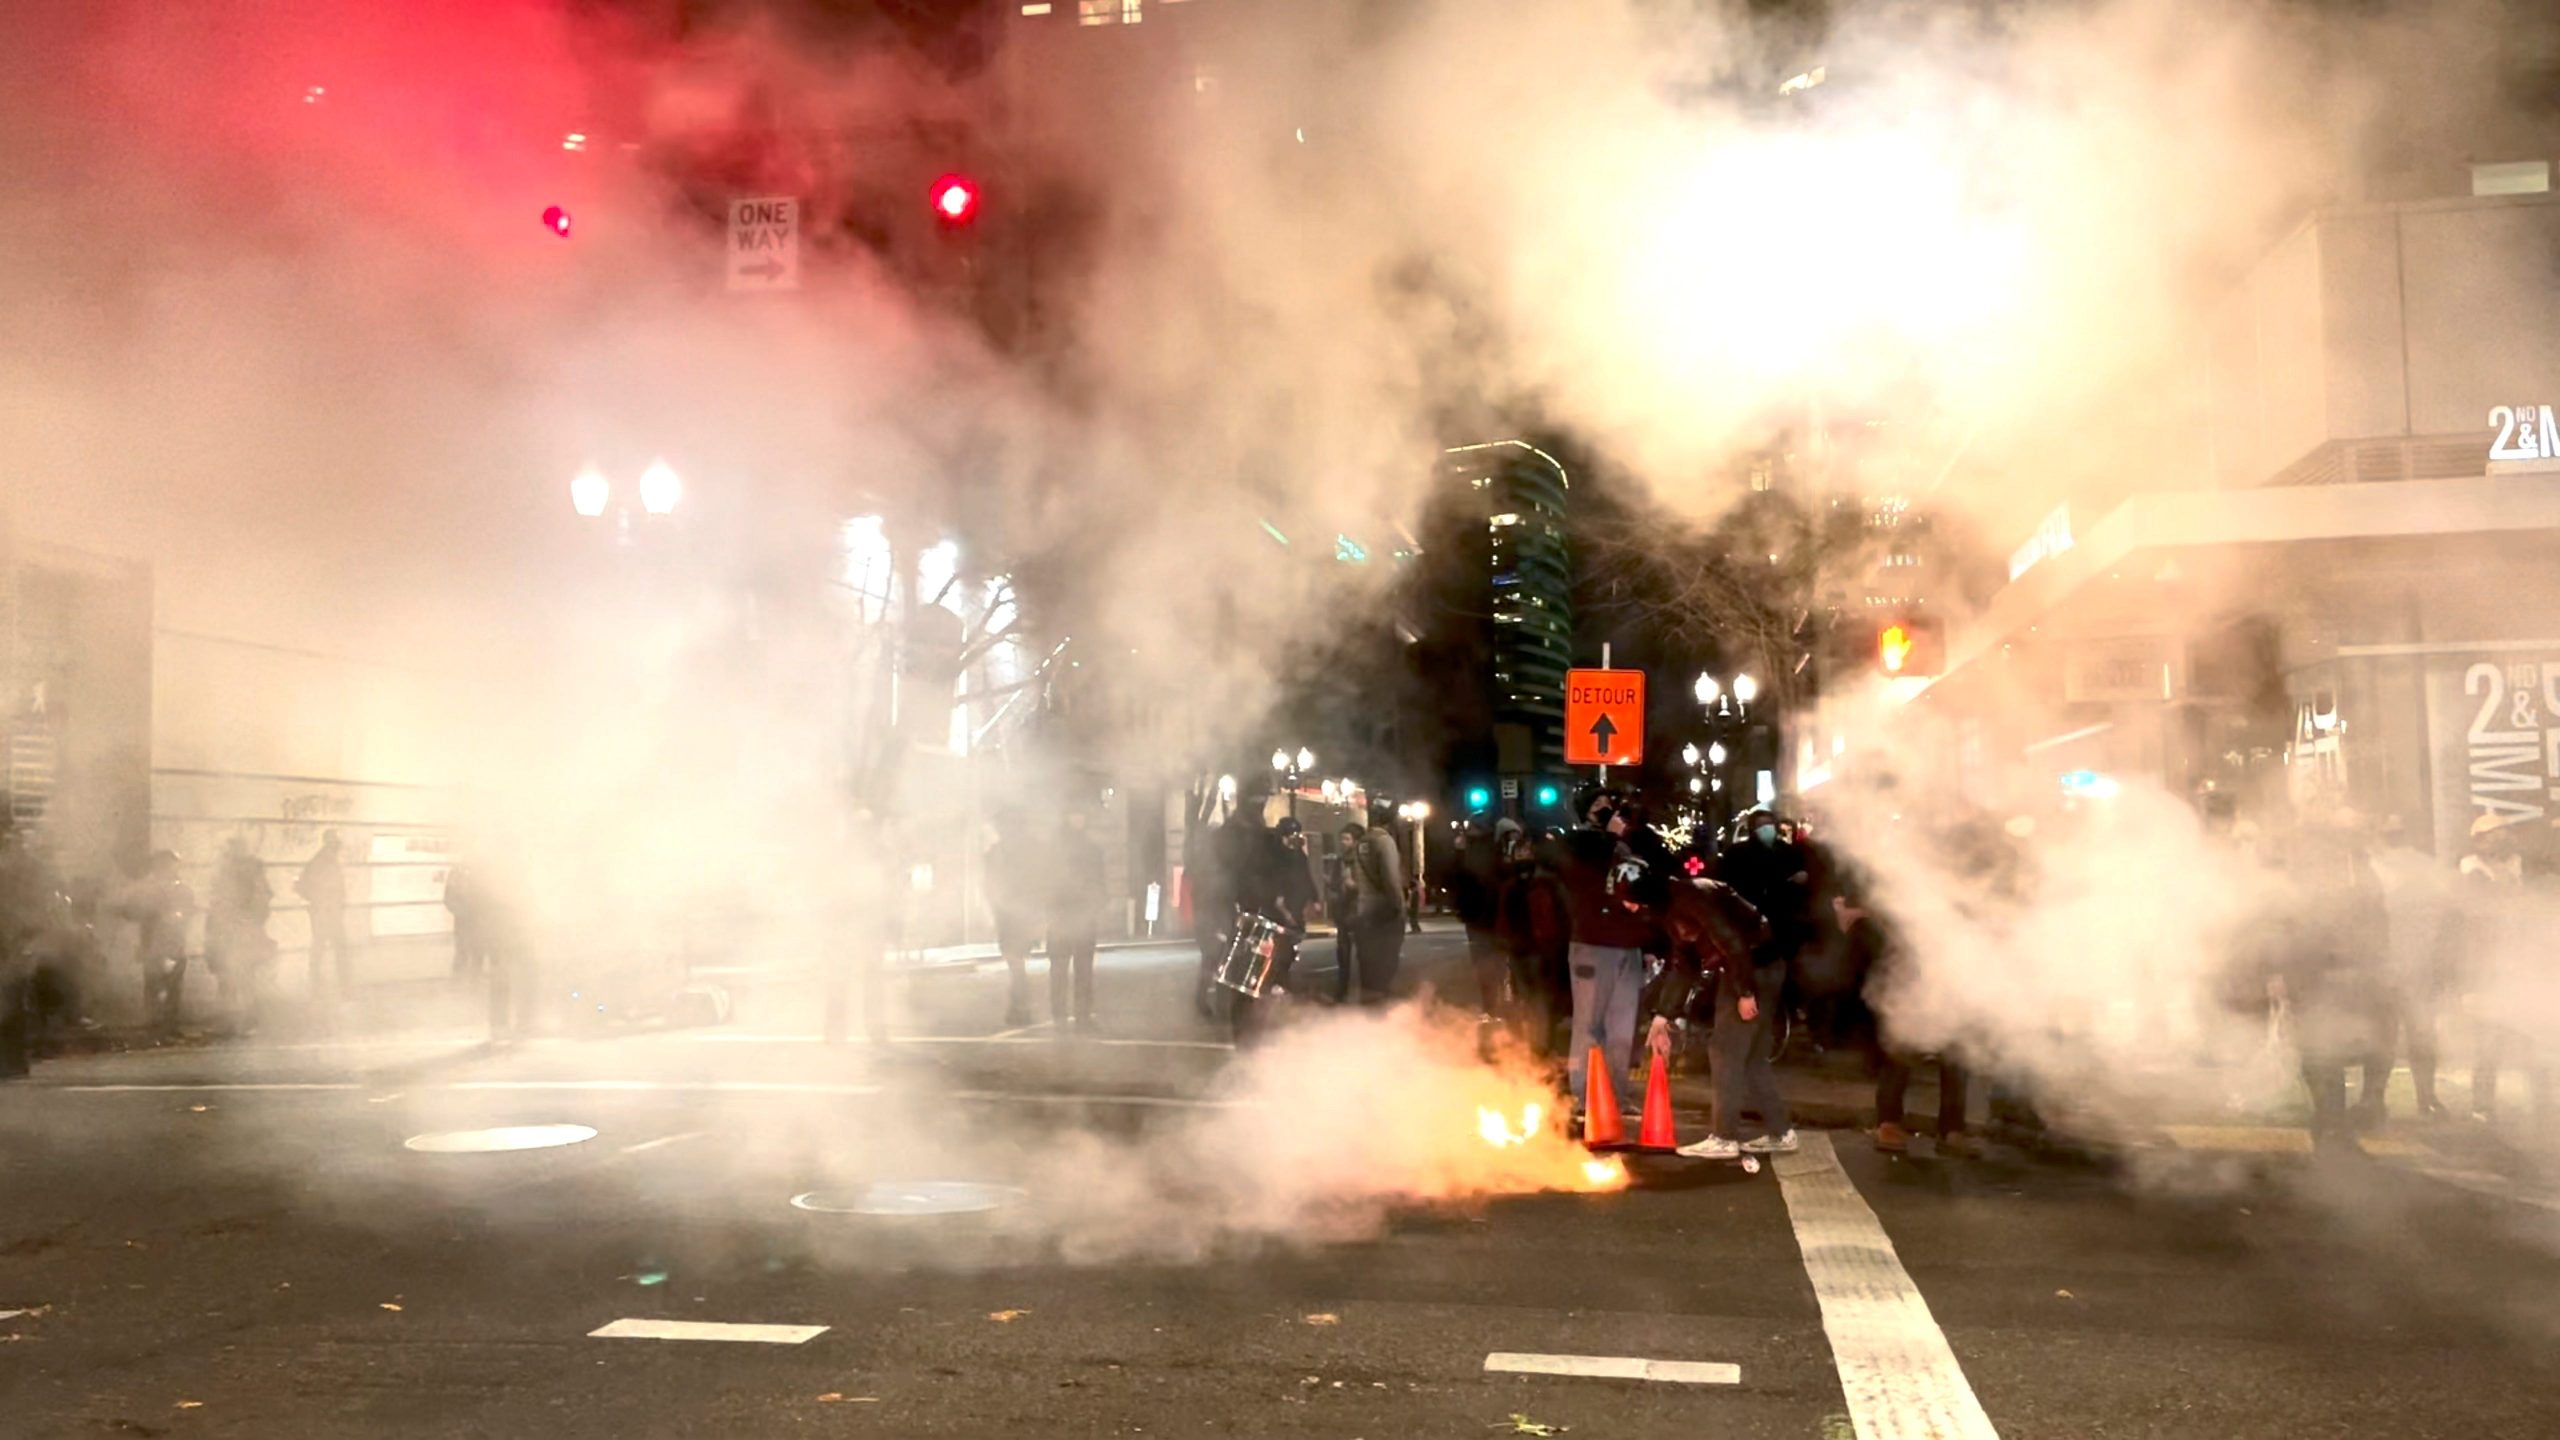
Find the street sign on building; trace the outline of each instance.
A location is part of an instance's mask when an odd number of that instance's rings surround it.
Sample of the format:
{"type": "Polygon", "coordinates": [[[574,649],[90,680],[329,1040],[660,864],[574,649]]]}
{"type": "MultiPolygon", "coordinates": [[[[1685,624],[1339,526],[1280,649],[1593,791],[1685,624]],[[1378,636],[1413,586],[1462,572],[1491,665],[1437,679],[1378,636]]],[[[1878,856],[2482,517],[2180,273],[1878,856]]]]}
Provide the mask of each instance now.
{"type": "Polygon", "coordinates": [[[731,204],[727,251],[727,287],[733,291],[792,290],[798,287],[800,252],[800,226],[796,197],[735,199],[731,204]]]}
{"type": "Polygon", "coordinates": [[[1645,677],[1643,671],[1618,669],[1571,669],[1566,680],[1565,758],[1570,765],[1622,766],[1640,764],[1644,753],[1645,677]]]}

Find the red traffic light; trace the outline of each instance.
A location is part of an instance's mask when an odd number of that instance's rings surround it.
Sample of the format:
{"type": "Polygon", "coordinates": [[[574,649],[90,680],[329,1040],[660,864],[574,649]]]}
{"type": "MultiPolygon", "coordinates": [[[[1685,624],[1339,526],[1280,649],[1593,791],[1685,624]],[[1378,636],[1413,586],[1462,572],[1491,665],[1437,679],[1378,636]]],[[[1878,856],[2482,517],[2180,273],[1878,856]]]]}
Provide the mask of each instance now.
{"type": "Polygon", "coordinates": [[[980,191],[976,182],[967,176],[953,173],[943,175],[934,182],[930,192],[931,203],[937,219],[946,226],[964,226],[974,219],[980,203],[980,191]]]}
{"type": "Polygon", "coordinates": [[[549,207],[543,212],[542,223],[560,238],[567,238],[571,231],[571,216],[562,206],[554,205],[549,207]]]}

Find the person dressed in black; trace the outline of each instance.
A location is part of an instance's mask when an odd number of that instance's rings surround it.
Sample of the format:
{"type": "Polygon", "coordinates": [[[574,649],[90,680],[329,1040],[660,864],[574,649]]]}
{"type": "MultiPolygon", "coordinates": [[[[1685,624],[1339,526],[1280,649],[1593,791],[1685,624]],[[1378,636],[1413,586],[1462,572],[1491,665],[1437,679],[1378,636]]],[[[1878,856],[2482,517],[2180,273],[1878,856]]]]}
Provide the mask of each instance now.
{"type": "Polygon", "coordinates": [[[1031,1024],[1028,956],[1040,939],[1050,899],[1049,868],[1019,813],[1007,810],[996,818],[997,838],[984,854],[983,873],[994,916],[998,948],[1008,973],[1008,999],[1003,1024],[1017,1028],[1031,1024]]]}
{"type": "MultiPolygon", "coordinates": [[[[1515,1012],[1509,960],[1500,937],[1500,900],[1505,863],[1497,848],[1495,830],[1480,816],[1468,816],[1458,828],[1455,861],[1448,887],[1452,903],[1463,929],[1484,1019],[1509,1024],[1515,1012]]],[[[1504,821],[1517,834],[1517,822],[1504,821]]]]}
{"type": "Polygon", "coordinates": [[[1234,906],[1225,868],[1225,825],[1208,818],[1206,811],[1185,838],[1186,872],[1198,964],[1194,1006],[1205,1020],[1215,1016],[1216,978],[1231,938],[1234,906]]]}
{"type": "Polygon", "coordinates": [[[1094,970],[1097,935],[1097,907],[1102,904],[1107,883],[1104,852],[1089,832],[1086,811],[1073,806],[1066,812],[1054,849],[1047,923],[1050,1006],[1053,1025],[1059,1030],[1090,1030],[1094,1024],[1094,970]]]}
{"type": "Polygon", "coordinates": [[[342,1002],[352,997],[352,967],[348,952],[345,919],[347,892],[338,831],[324,831],[318,851],[301,869],[295,881],[296,893],[306,902],[310,933],[308,956],[310,989],[315,997],[332,994],[342,1002]]]}
{"type": "Polygon", "coordinates": [[[2314,821],[2299,832],[2289,856],[2293,887],[2278,972],[2270,989],[2290,1009],[2303,1075],[2312,1100],[2311,1138],[2315,1155],[2360,1155],[2348,1106],[2347,1070],[2361,1062],[2370,1088],[2390,1067],[2383,1011],[2388,920],[2378,881],[2360,844],[2336,821],[2314,821]]]}
{"type": "Polygon", "coordinates": [[[1276,988],[1285,989],[1314,892],[1313,878],[1302,849],[1292,849],[1292,840],[1302,841],[1302,833],[1294,820],[1283,820],[1285,834],[1264,823],[1259,800],[1238,810],[1222,831],[1224,855],[1238,917],[1257,916],[1278,926],[1273,962],[1260,999],[1232,990],[1229,996],[1237,1043],[1249,1043],[1258,1037],[1268,1020],[1264,1010],[1276,988]]]}
{"type": "Polygon", "coordinates": [[[1810,935],[1808,860],[1800,847],[1785,835],[1776,815],[1764,807],[1746,812],[1737,825],[1741,837],[1719,856],[1714,877],[1734,890],[1765,919],[1769,934],[1755,961],[1762,970],[1776,968],[1787,994],[1792,995],[1797,983],[1796,967],[1810,935]]]}
{"type": "Polygon", "coordinates": [[[231,836],[216,864],[207,911],[205,953],[241,1034],[252,1032],[258,1025],[276,947],[267,929],[274,894],[263,864],[244,833],[231,836]]]}
{"type": "Polygon", "coordinates": [[[1569,1013],[1569,950],[1572,937],[1571,904],[1562,882],[1565,860],[1562,833],[1548,829],[1533,845],[1518,823],[1507,819],[1496,824],[1496,837],[1503,859],[1498,907],[1499,936],[1510,968],[1517,1021],[1534,1054],[1550,1061],[1564,1054],[1557,1023],[1569,1013]]]}
{"type": "Polygon", "coordinates": [[[188,931],[197,911],[196,897],[180,875],[180,856],[164,848],[153,853],[146,874],[121,895],[118,909],[137,926],[136,954],[142,969],[143,999],[146,1021],[155,1037],[164,1038],[176,1034],[180,1023],[185,977],[189,957],[188,931]]]}
{"type": "MultiPolygon", "coordinates": [[[[1873,907],[1862,882],[1844,872],[1837,877],[1829,900],[1847,971],[1862,984],[1866,1005],[1878,1017],[1872,1045],[1876,1077],[1874,1145],[1889,1154],[1908,1151],[1912,1137],[1905,1123],[1908,1086],[1920,1058],[1892,1025],[1896,980],[1908,980],[1901,972],[1903,954],[1899,935],[1873,907]]],[[[1937,1145],[1941,1154],[1979,1155],[1981,1146],[1966,1128],[1968,1078],[1953,1054],[1941,1052],[1938,1063],[1937,1145]]]]}
{"type": "Polygon", "coordinates": [[[486,972],[488,960],[487,946],[473,898],[473,874],[463,863],[457,862],[446,868],[441,901],[451,917],[453,947],[451,966],[452,979],[458,984],[474,980],[486,972]]]}

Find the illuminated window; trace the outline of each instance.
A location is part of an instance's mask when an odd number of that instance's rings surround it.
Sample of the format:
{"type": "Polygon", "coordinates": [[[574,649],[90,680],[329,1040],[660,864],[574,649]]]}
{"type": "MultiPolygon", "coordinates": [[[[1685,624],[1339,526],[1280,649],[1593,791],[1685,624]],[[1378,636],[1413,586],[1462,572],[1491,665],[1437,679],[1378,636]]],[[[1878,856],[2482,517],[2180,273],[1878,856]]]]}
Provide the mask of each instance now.
{"type": "Polygon", "coordinates": [[[1020,13],[1026,17],[1037,17],[1051,14],[1054,6],[1046,0],[1038,0],[1038,3],[1027,3],[1020,6],[1020,13]]]}

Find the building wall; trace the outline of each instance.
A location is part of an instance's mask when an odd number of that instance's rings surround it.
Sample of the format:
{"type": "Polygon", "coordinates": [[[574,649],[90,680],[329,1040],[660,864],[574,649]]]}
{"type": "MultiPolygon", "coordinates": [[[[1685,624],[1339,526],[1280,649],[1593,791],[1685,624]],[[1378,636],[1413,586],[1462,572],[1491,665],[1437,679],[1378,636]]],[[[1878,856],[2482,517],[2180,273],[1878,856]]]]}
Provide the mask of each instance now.
{"type": "Polygon", "coordinates": [[[427,974],[441,961],[450,918],[441,905],[467,717],[457,713],[432,674],[381,660],[357,659],[163,627],[153,638],[151,825],[153,843],[179,852],[185,876],[203,893],[217,853],[233,834],[246,838],[267,866],[277,905],[271,933],[288,954],[307,947],[310,927],[291,882],[329,828],[339,831],[347,877],[350,939],[382,943],[367,965],[373,979],[403,965],[427,974]]]}
{"type": "MultiPolygon", "coordinates": [[[[2560,206],[2549,195],[2449,200],[2323,214],[2278,245],[2238,289],[2212,328],[2214,481],[2225,488],[2268,483],[2330,443],[2382,439],[2485,441],[2492,405],[2551,402],[2560,392],[2560,206]]],[[[2377,478],[2381,472],[2346,466],[2334,478],[2377,478]]]]}

